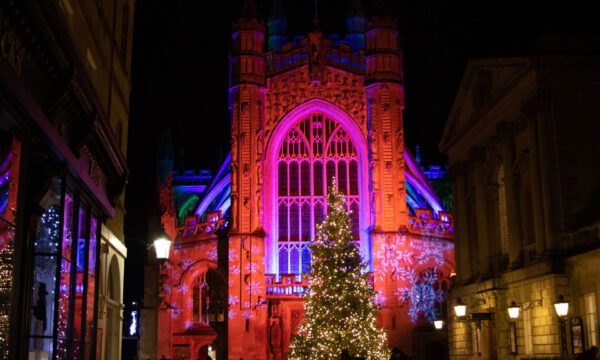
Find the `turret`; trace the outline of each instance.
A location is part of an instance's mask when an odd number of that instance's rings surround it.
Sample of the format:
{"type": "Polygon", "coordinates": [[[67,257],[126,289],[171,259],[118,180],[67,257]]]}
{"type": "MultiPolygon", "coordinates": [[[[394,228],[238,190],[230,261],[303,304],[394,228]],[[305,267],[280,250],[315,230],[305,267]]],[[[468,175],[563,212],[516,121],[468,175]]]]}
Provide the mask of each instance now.
{"type": "Polygon", "coordinates": [[[388,3],[384,0],[380,0],[375,3],[373,14],[367,25],[366,38],[367,67],[366,80],[367,84],[387,81],[401,83],[403,82],[400,44],[398,34],[397,25],[398,27],[397,19],[389,15],[390,7],[388,3]]]}
{"type": "Polygon", "coordinates": [[[252,83],[262,85],[265,83],[265,63],[263,55],[264,45],[265,26],[263,21],[259,19],[256,3],[252,0],[243,0],[242,8],[238,20],[233,24],[231,51],[230,56],[230,86],[234,86],[243,83],[252,83]]]}
{"type": "Polygon", "coordinates": [[[346,15],[346,26],[347,32],[345,37],[354,50],[365,49],[365,26],[366,20],[362,5],[361,0],[348,0],[348,7],[346,15]]]}
{"type": "Polygon", "coordinates": [[[272,0],[267,21],[267,50],[272,50],[279,52],[281,46],[288,42],[287,31],[287,20],[283,4],[283,0],[272,0]]]}

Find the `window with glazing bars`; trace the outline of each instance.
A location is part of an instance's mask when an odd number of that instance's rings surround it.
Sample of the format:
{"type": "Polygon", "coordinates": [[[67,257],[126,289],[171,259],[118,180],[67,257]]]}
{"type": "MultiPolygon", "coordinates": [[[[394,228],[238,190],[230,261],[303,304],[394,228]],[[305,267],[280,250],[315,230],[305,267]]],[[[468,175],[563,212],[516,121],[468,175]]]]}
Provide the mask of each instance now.
{"type": "Polygon", "coordinates": [[[278,187],[277,206],[279,274],[298,274],[308,272],[311,258],[309,243],[317,234],[316,224],[324,220],[326,209],[326,191],[333,177],[337,179],[338,190],[346,197],[348,209],[352,211],[351,218],[352,231],[355,239],[359,240],[359,210],[358,155],[355,147],[348,133],[338,122],[319,113],[314,113],[304,119],[296,122],[280,145],[277,160],[277,181],[278,187]]]}

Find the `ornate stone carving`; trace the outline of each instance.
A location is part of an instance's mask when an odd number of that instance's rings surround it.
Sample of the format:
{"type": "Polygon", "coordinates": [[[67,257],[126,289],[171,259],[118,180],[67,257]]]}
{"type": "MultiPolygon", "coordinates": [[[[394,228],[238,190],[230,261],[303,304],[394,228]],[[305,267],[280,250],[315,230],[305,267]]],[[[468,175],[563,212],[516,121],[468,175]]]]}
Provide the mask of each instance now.
{"type": "Polygon", "coordinates": [[[276,123],[291,109],[310,99],[320,98],[339,106],[357,122],[363,129],[366,124],[366,94],[362,85],[362,78],[357,75],[350,75],[334,69],[325,69],[326,74],[323,82],[315,82],[307,81],[306,69],[299,69],[269,80],[266,101],[266,125],[268,130],[272,130],[276,123]]]}

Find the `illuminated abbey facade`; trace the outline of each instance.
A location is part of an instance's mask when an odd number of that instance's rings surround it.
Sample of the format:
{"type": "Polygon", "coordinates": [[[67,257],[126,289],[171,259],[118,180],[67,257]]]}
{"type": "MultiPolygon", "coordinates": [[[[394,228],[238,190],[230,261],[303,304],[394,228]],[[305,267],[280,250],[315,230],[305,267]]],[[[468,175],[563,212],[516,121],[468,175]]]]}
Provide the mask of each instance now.
{"type": "Polygon", "coordinates": [[[411,354],[415,349],[413,330],[443,315],[443,302],[454,267],[452,214],[446,212],[404,142],[403,123],[404,94],[402,64],[396,20],[376,9],[368,22],[358,1],[350,1],[347,13],[347,31],[344,41],[324,36],[315,20],[314,31],[291,42],[286,35],[286,21],[281,1],[273,1],[266,26],[250,2],[246,2],[232,33],[230,64],[231,155],[215,176],[192,172],[169,175],[161,190],[162,223],[174,240],[169,262],[161,265],[156,342],[152,351],[142,343],[142,356],[150,352],[175,358],[200,358],[207,352],[218,359],[286,359],[290,338],[303,316],[302,295],[310,278],[311,244],[317,223],[326,217],[326,186],[334,176],[351,212],[352,231],[378,294],[375,300],[381,307],[379,324],[388,330],[389,344],[411,354]]]}

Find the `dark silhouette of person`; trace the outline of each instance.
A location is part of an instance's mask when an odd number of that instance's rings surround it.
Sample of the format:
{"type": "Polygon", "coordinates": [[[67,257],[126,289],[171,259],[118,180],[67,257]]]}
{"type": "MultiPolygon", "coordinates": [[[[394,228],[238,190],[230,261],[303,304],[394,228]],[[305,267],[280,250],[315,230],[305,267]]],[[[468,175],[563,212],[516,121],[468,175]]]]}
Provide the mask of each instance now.
{"type": "Polygon", "coordinates": [[[340,360],[353,360],[353,357],[350,355],[348,350],[347,349],[343,349],[340,355],[340,360]]]}
{"type": "Polygon", "coordinates": [[[407,355],[401,351],[398,347],[394,347],[392,350],[392,353],[390,357],[390,360],[407,360],[409,359],[407,355]]]}
{"type": "Polygon", "coordinates": [[[598,352],[598,348],[596,346],[592,346],[587,350],[584,351],[576,357],[576,360],[596,360],[596,356],[598,352]]]}
{"type": "Polygon", "coordinates": [[[38,300],[35,306],[32,308],[35,319],[43,322],[43,330],[45,331],[47,327],[46,301],[46,295],[48,295],[46,288],[46,283],[40,282],[38,286],[38,300]]]}

